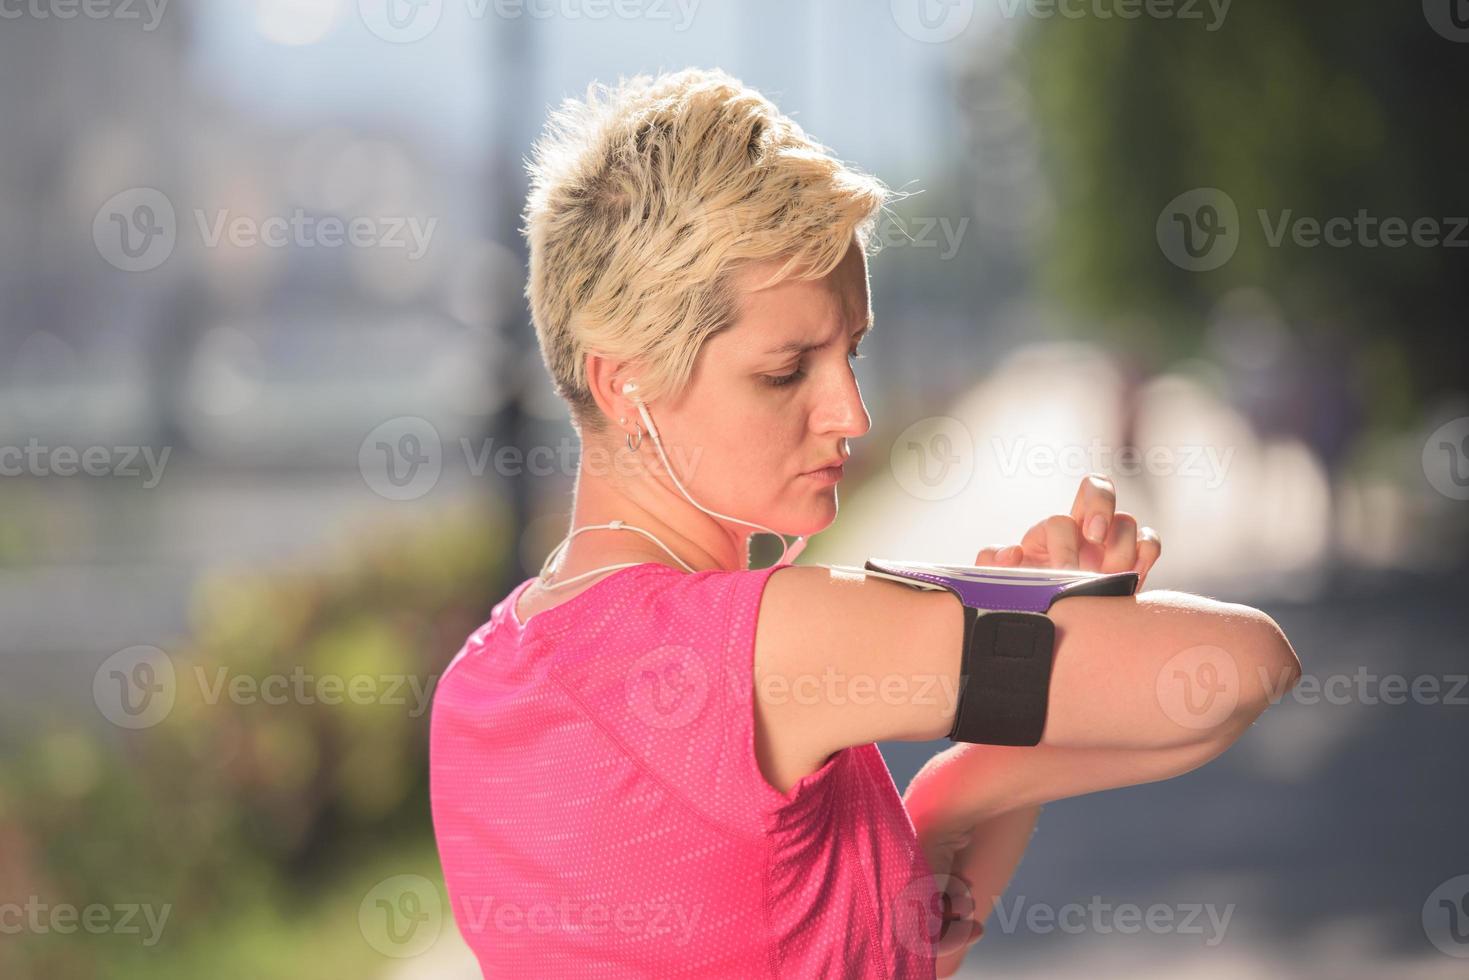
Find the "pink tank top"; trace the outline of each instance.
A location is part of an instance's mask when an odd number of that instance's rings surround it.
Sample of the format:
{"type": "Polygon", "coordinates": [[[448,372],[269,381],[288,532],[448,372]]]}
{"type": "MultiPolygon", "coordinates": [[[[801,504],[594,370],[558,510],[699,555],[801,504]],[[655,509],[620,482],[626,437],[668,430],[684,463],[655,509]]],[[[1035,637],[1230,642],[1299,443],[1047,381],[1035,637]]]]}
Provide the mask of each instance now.
{"type": "Polygon", "coordinates": [[[775,568],[687,573],[656,562],[614,571],[560,604],[518,622],[513,606],[533,579],[519,585],[469,638],[437,683],[431,714],[430,793],[437,845],[455,922],[487,977],[934,978],[933,928],[938,892],[897,789],[875,743],[846,748],[783,795],[761,776],[754,749],[752,662],[757,612],[764,585],[775,568]]]}

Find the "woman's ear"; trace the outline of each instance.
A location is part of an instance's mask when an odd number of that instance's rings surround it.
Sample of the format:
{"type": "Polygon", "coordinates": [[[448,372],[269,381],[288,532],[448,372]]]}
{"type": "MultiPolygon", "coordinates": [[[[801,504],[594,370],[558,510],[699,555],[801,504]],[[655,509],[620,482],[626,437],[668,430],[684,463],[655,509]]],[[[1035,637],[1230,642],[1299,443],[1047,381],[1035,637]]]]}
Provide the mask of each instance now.
{"type": "Polygon", "coordinates": [[[598,405],[608,420],[610,426],[630,433],[634,431],[631,421],[637,418],[636,404],[623,389],[636,376],[636,366],[627,361],[616,361],[590,352],[586,357],[586,376],[589,389],[598,405]],[[624,418],[629,419],[627,423],[619,422],[624,418]]]}

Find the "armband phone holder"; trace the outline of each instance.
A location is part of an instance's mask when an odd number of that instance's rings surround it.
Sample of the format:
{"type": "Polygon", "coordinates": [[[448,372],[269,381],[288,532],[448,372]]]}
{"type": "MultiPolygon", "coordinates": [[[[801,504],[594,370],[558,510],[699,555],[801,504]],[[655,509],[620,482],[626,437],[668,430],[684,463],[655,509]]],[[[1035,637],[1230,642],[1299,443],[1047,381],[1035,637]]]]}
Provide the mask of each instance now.
{"type": "Polygon", "coordinates": [[[1045,724],[1055,645],[1054,625],[1047,613],[1054,602],[1070,596],[1131,596],[1140,583],[1136,572],[1100,573],[1073,570],[952,565],[870,558],[864,571],[917,588],[948,590],[963,604],[964,632],[958,699],[953,726],[947,736],[951,741],[1031,747],[1040,743],[1045,724]]]}

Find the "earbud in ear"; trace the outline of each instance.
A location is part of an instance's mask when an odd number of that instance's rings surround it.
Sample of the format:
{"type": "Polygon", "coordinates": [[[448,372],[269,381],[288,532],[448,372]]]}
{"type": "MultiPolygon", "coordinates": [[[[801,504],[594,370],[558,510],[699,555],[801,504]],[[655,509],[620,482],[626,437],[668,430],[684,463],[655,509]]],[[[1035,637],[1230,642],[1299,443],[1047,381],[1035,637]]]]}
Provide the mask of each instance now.
{"type": "Polygon", "coordinates": [[[622,394],[633,397],[636,401],[637,397],[636,392],[638,391],[638,387],[635,381],[630,380],[622,386],[622,394]]]}

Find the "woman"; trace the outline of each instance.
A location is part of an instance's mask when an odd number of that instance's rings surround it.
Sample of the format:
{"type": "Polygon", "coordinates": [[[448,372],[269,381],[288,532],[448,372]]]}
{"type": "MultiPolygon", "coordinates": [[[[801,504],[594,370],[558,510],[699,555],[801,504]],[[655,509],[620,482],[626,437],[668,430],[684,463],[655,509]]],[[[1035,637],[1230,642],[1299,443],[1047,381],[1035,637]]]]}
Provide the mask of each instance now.
{"type": "MultiPolygon", "coordinates": [[[[1298,672],[1294,653],[1272,620],[1257,611],[1177,594],[1067,599],[1052,610],[1059,634],[1044,738],[1034,748],[961,744],[935,757],[900,799],[874,742],[944,738],[955,716],[953,697],[857,697],[858,679],[899,681],[901,690],[956,689],[962,620],[955,598],[848,571],[790,563],[806,538],[833,523],[842,463],[870,423],[849,361],[871,324],[865,254],[886,188],[842,164],[758,94],[720,72],[692,70],[592,89],[586,101],[565,103],[536,147],[525,226],[531,250],[528,296],[545,363],[584,445],[569,535],[467,641],[438,684],[432,713],[431,795],[438,846],[455,920],[487,976],[927,978],[952,972],[1020,858],[1040,805],[1049,800],[1177,775],[1221,753],[1268,703],[1255,670],[1298,672]],[[1160,709],[1155,680],[1170,657],[1201,644],[1226,651],[1240,669],[1234,708],[1207,727],[1181,725],[1160,709]],[[749,541],[756,531],[800,535],[771,568],[749,569],[749,541]],[[940,888],[955,920],[935,928],[940,888]]],[[[1044,519],[1015,547],[980,552],[975,563],[1135,570],[1144,576],[1160,552],[1157,536],[1116,510],[1110,483],[1087,479],[1070,514],[1044,519]]]]}

